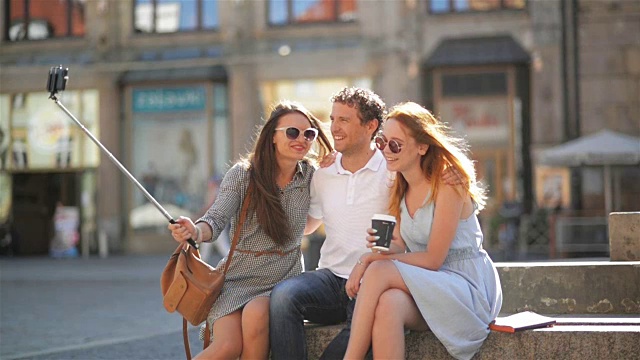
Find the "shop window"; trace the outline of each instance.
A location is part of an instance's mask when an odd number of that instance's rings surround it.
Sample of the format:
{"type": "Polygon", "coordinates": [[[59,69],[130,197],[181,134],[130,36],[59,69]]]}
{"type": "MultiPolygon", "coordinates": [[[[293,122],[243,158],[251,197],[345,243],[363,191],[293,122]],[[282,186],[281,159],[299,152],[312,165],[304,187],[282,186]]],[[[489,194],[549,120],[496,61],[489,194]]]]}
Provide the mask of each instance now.
{"type": "Polygon", "coordinates": [[[446,74],[442,76],[442,95],[446,97],[475,96],[482,96],[503,95],[507,94],[507,73],[502,71],[500,72],[495,72],[468,74],[446,74]]]}
{"type": "Polygon", "coordinates": [[[134,0],[134,28],[136,33],[169,33],[195,31],[210,30],[217,29],[219,25],[218,4],[218,0],[134,0]]]}
{"type": "Polygon", "coordinates": [[[10,41],[43,40],[51,38],[80,37],[85,36],[85,0],[4,0],[6,19],[5,38],[10,41]]]}
{"type": "Polygon", "coordinates": [[[264,106],[263,112],[268,115],[272,105],[281,99],[287,99],[301,103],[319,119],[324,122],[328,123],[331,106],[329,99],[342,88],[356,86],[354,87],[372,88],[372,80],[366,77],[358,78],[348,78],[323,78],[315,79],[311,78],[294,80],[281,80],[269,82],[265,82],[261,84],[261,95],[264,106]]]}
{"type": "Polygon", "coordinates": [[[228,98],[228,92],[226,84],[214,84],[213,100],[214,114],[211,138],[213,139],[212,149],[213,159],[213,175],[222,176],[227,170],[229,165],[229,161],[232,157],[231,152],[231,139],[229,135],[231,131],[229,119],[228,98]]]}
{"type": "Polygon", "coordinates": [[[503,10],[524,10],[526,7],[526,0],[427,0],[429,3],[429,11],[434,14],[468,12],[477,12],[503,10]]]}
{"type": "MultiPolygon", "coordinates": [[[[16,172],[45,171],[64,169],[92,168],[99,165],[99,150],[74,122],[50,100],[48,92],[35,92],[0,96],[0,104],[2,108],[0,120],[0,166],[2,170],[6,169],[16,172]]],[[[76,115],[85,127],[95,136],[99,136],[99,121],[98,117],[99,99],[98,90],[83,90],[81,91],[66,91],[61,98],[62,102],[71,113],[76,115]]]]}
{"type": "Polygon", "coordinates": [[[436,74],[435,79],[439,85],[436,89],[439,93],[436,110],[441,119],[449,124],[458,136],[463,136],[468,141],[473,152],[479,177],[489,188],[490,193],[489,212],[498,208],[505,201],[513,200],[515,191],[513,162],[510,158],[512,135],[513,100],[509,95],[509,73],[505,70],[486,71],[469,69],[471,71],[449,71],[436,74]]]}
{"type": "Polygon", "coordinates": [[[298,24],[339,22],[350,22],[356,20],[356,0],[268,0],[268,24],[276,26],[298,24]]]}
{"type": "MultiPolygon", "coordinates": [[[[209,175],[210,151],[208,151],[209,137],[206,130],[209,126],[207,115],[207,90],[205,86],[189,86],[150,88],[133,88],[132,93],[132,139],[136,139],[131,144],[131,171],[141,182],[147,191],[160,203],[173,205],[171,213],[193,216],[200,213],[205,203],[202,193],[209,175]]],[[[141,192],[134,190],[130,223],[135,230],[163,225],[166,221],[144,197],[141,192]]]]}

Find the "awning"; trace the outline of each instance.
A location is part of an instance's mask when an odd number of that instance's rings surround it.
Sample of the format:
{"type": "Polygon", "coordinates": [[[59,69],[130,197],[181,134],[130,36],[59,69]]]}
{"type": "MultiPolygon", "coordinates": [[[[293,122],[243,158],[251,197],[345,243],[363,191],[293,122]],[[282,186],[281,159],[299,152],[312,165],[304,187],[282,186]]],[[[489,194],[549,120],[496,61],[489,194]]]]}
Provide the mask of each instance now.
{"type": "Polygon", "coordinates": [[[611,166],[622,165],[628,165],[632,166],[640,164],[640,138],[604,129],[599,132],[581,137],[542,151],[539,160],[542,165],[575,167],[584,166],[603,166],[604,176],[605,213],[607,217],[613,208],[613,188],[614,184],[612,179],[611,166]]]}
{"type": "Polygon", "coordinates": [[[570,166],[575,167],[584,165],[588,166],[625,165],[633,165],[640,164],[640,138],[626,134],[604,129],[599,132],[581,137],[542,151],[539,160],[540,163],[545,165],[566,166],[570,166]]]}
{"type": "Polygon", "coordinates": [[[225,68],[220,65],[206,67],[184,68],[161,69],[147,70],[140,70],[128,71],[123,74],[119,80],[121,84],[126,85],[134,83],[153,81],[167,81],[178,80],[182,81],[189,80],[227,81],[227,73],[225,68]]]}
{"type": "Polygon", "coordinates": [[[527,51],[520,46],[511,36],[505,35],[506,36],[485,37],[454,39],[443,39],[425,62],[426,67],[457,66],[500,64],[509,64],[526,63],[530,62],[530,56],[527,51]]]}

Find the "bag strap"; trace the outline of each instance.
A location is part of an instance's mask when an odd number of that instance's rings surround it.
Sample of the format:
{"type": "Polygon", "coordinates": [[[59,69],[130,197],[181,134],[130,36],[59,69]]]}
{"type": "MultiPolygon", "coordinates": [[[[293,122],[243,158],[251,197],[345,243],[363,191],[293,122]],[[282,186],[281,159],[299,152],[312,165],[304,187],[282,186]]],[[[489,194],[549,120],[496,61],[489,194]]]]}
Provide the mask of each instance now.
{"type": "Polygon", "coordinates": [[[204,338],[203,346],[203,350],[207,348],[210,344],[210,329],[208,325],[209,324],[205,325],[204,338]]]}
{"type": "Polygon", "coordinates": [[[229,254],[228,254],[223,273],[226,275],[228,269],[232,260],[233,255],[238,242],[240,233],[243,225],[246,219],[246,217],[251,198],[252,190],[251,181],[247,190],[247,191],[242,207],[239,220],[230,248],[229,254]]]}
{"type": "Polygon", "coordinates": [[[188,334],[187,327],[187,322],[186,318],[183,318],[183,341],[185,350],[186,358],[187,360],[191,360],[192,359],[190,349],[188,334]]]}

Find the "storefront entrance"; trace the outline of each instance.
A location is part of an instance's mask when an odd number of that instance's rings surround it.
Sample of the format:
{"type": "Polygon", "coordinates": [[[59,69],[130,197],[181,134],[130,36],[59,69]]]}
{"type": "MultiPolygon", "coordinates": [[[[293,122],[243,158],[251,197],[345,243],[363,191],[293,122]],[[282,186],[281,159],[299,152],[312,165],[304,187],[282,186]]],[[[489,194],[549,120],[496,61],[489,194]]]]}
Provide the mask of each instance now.
{"type": "Polygon", "coordinates": [[[79,209],[79,181],[80,177],[78,172],[62,172],[60,173],[21,173],[12,175],[12,202],[13,206],[11,217],[11,249],[14,255],[24,256],[29,255],[47,255],[50,251],[50,245],[55,233],[54,217],[57,206],[74,207],[79,209]]]}

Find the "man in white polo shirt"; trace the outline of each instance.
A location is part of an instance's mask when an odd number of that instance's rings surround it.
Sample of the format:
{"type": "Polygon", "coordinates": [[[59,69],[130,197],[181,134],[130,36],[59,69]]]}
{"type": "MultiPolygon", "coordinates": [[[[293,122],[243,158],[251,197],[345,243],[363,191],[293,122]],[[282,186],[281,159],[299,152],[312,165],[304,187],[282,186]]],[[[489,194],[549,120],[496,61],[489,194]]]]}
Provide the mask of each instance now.
{"type": "Polygon", "coordinates": [[[378,95],[367,89],[355,88],[344,88],[332,97],[331,130],[337,154],[335,161],[331,166],[316,171],[311,184],[311,202],[306,233],[314,230],[324,221],[326,238],[322,246],[318,269],[284,281],[276,286],[271,293],[270,310],[270,333],[271,355],[274,360],[307,359],[307,353],[303,322],[305,319],[318,324],[336,324],[346,321],[347,325],[328,346],[322,357],[326,359],[342,359],[346,350],[355,300],[349,299],[345,291],[345,285],[351,271],[362,254],[369,251],[366,247],[366,229],[370,227],[371,218],[374,213],[387,213],[390,185],[390,181],[383,154],[372,145],[372,140],[379,129],[385,110],[385,105],[378,95]]]}

